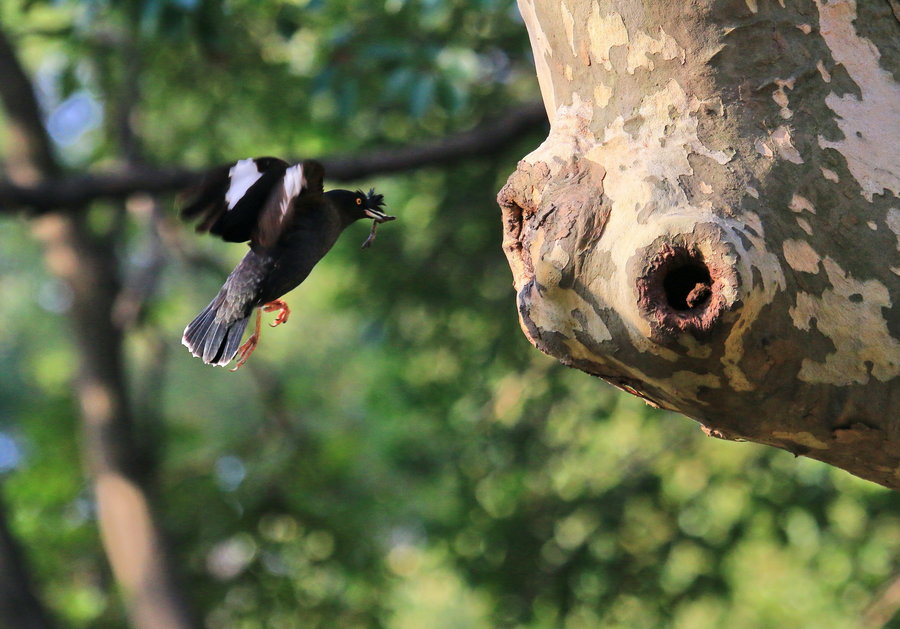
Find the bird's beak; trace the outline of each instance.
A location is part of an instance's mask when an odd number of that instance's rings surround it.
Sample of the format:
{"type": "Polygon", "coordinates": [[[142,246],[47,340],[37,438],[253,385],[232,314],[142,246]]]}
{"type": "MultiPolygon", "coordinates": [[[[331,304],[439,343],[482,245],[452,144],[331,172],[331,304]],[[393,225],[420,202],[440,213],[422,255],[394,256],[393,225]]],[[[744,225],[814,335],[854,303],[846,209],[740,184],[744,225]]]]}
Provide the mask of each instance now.
{"type": "Polygon", "coordinates": [[[387,215],[379,210],[368,208],[365,211],[366,216],[375,220],[376,223],[381,223],[390,221],[396,219],[396,217],[387,215]]]}

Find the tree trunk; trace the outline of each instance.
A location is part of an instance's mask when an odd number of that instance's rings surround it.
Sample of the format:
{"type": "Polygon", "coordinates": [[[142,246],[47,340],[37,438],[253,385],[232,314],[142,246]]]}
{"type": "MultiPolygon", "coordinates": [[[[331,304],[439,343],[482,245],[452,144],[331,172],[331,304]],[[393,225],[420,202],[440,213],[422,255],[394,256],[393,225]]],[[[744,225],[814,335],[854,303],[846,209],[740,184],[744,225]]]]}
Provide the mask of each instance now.
{"type": "Polygon", "coordinates": [[[893,307],[900,299],[900,84],[900,17],[889,0],[832,1],[706,0],[678,4],[660,0],[518,0],[532,43],[542,95],[552,124],[548,140],[521,161],[499,196],[504,218],[504,248],[513,272],[522,329],[535,346],[566,364],[598,376],[657,405],[696,418],[712,436],[761,442],[829,463],[888,487],[900,489],[900,317],[893,307]]]}
{"type": "MultiPolygon", "coordinates": [[[[92,480],[102,541],[134,627],[138,629],[189,629],[198,626],[178,583],[163,532],[153,514],[147,480],[146,450],[136,443],[125,381],[121,330],[113,321],[112,310],[120,286],[116,276],[118,266],[112,243],[91,232],[85,213],[62,214],[49,211],[33,222],[34,232],[42,243],[49,270],[71,288],[73,301],[71,318],[80,357],[76,388],[82,411],[83,449],[86,466],[92,480]]],[[[58,176],[61,170],[42,122],[34,91],[8,39],[0,29],[0,100],[5,107],[7,132],[12,139],[6,156],[10,179],[20,185],[29,185],[58,176]]]]}
{"type": "Polygon", "coordinates": [[[0,629],[53,629],[55,625],[35,592],[31,577],[26,565],[26,560],[23,550],[11,531],[6,515],[6,507],[0,493],[0,629]]]}

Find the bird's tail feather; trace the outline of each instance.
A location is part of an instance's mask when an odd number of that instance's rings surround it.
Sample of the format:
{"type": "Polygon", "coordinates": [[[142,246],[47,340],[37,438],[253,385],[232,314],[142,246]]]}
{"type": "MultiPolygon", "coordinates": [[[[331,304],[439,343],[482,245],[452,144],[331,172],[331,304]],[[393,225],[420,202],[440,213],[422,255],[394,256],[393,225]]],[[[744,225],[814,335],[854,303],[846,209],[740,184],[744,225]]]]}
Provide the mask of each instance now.
{"type": "Polygon", "coordinates": [[[249,320],[249,316],[228,321],[224,320],[217,320],[218,308],[224,303],[224,288],[197,317],[186,327],[183,335],[182,342],[194,356],[202,359],[204,363],[219,366],[225,366],[231,361],[237,352],[244,332],[249,320]]]}

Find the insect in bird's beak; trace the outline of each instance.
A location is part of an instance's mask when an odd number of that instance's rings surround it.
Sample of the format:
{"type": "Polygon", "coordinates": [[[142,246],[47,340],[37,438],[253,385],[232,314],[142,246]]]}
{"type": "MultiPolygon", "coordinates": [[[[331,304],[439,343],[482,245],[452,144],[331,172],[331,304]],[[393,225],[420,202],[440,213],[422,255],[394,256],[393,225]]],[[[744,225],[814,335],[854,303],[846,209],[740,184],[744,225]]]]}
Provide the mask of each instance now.
{"type": "Polygon", "coordinates": [[[397,219],[395,216],[390,216],[379,210],[368,208],[365,211],[366,216],[375,220],[376,223],[382,223],[397,219]]]}
{"type": "Polygon", "coordinates": [[[369,235],[360,248],[364,249],[369,247],[375,238],[377,226],[381,223],[397,219],[395,216],[390,216],[376,210],[366,209],[365,214],[373,219],[372,227],[369,235]]]}
{"type": "MultiPolygon", "coordinates": [[[[373,219],[372,229],[366,241],[362,245],[363,250],[370,246],[375,237],[377,226],[381,223],[396,220],[395,216],[388,215],[380,209],[384,204],[383,199],[383,195],[375,193],[373,187],[365,198],[366,207],[363,213],[368,217],[373,219]]],[[[358,193],[362,196],[362,192],[358,193]]]]}

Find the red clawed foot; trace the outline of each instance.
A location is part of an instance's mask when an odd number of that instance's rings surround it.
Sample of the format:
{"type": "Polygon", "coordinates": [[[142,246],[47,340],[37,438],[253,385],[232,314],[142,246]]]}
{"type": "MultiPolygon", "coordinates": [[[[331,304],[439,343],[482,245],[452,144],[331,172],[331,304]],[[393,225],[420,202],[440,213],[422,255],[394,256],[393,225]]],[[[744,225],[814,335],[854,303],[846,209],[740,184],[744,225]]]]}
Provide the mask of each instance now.
{"type": "Polygon", "coordinates": [[[246,342],[240,346],[236,355],[238,358],[236,365],[230,371],[234,372],[241,368],[246,362],[257,346],[260,338],[261,320],[261,314],[258,309],[256,315],[255,329],[254,333],[250,336],[246,342]]]}
{"type": "Polygon", "coordinates": [[[287,303],[281,300],[275,300],[264,305],[262,308],[265,312],[272,312],[276,310],[280,311],[277,317],[270,325],[272,327],[276,327],[279,325],[287,322],[290,314],[290,309],[287,304],[287,303]]]}

